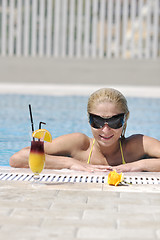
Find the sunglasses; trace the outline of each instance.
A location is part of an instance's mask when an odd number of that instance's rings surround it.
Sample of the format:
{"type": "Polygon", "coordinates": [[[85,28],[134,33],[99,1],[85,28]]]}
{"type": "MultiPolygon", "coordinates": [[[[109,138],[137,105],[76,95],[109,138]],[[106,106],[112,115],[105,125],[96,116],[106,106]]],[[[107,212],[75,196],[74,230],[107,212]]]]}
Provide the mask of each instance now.
{"type": "Polygon", "coordinates": [[[117,129],[122,127],[124,123],[124,118],[125,114],[123,113],[116,115],[113,116],[109,118],[103,118],[97,115],[90,113],[89,114],[89,122],[92,127],[98,129],[102,128],[105,124],[108,124],[109,127],[113,129],[117,129]]]}

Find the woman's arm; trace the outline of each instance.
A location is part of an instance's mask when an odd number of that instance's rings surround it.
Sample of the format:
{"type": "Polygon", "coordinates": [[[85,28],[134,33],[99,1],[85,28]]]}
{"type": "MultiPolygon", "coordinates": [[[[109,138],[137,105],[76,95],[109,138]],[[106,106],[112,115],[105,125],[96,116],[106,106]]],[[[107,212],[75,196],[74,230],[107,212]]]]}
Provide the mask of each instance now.
{"type": "MultiPolygon", "coordinates": [[[[76,159],[70,157],[60,156],[55,156],[45,154],[45,168],[48,169],[63,169],[65,168],[78,171],[86,171],[90,172],[99,171],[108,171],[112,169],[109,166],[93,165],[82,162],[76,159]]],[[[13,155],[10,159],[10,165],[11,167],[20,168],[28,168],[29,166],[28,161],[30,149],[30,147],[26,147],[13,155]]]]}
{"type": "MultiPolygon", "coordinates": [[[[80,151],[85,150],[85,149],[89,143],[89,139],[86,135],[78,133],[73,133],[75,134],[70,134],[62,136],[59,137],[53,140],[52,143],[45,143],[45,168],[52,169],[61,169],[65,168],[73,170],[84,171],[106,171],[111,170],[109,166],[94,165],[88,164],[85,162],[79,160],[74,157],[76,151],[80,151]]],[[[30,147],[26,147],[21,150],[13,155],[10,159],[10,166],[20,168],[28,168],[29,166],[28,161],[29,157],[30,147]]]]}
{"type": "MultiPolygon", "coordinates": [[[[53,140],[52,143],[46,143],[45,141],[44,148],[45,154],[48,154],[47,159],[49,159],[49,160],[46,161],[46,166],[53,168],[54,164],[55,163],[51,164],[51,160],[50,160],[49,155],[53,155],[52,156],[54,160],[54,155],[55,155],[57,159],[57,156],[71,156],[73,149],[77,149],[80,148],[80,141],[85,141],[82,139],[82,135],[78,133],[76,134],[70,134],[62,136],[59,137],[53,140]],[[81,140],[80,138],[81,136],[81,140]]],[[[13,167],[20,167],[25,168],[29,167],[28,160],[29,159],[30,147],[26,147],[22,149],[14,154],[10,159],[10,165],[13,167]]],[[[65,159],[67,158],[64,158],[64,166],[65,164],[65,159]]],[[[83,137],[84,138],[85,134],[83,137]]]]}
{"type": "Polygon", "coordinates": [[[28,158],[29,160],[30,147],[26,147],[22,149],[11,156],[10,159],[9,163],[11,167],[20,168],[27,168],[29,167],[28,158]]]}
{"type": "Polygon", "coordinates": [[[130,163],[123,164],[113,167],[112,166],[112,171],[113,169],[116,170],[118,172],[141,172],[145,171],[152,172],[160,172],[160,158],[150,158],[148,159],[143,159],[130,163]]]}
{"type": "Polygon", "coordinates": [[[45,164],[45,168],[52,169],[64,169],[64,168],[77,171],[86,171],[90,172],[99,171],[107,171],[111,170],[110,166],[95,165],[84,163],[86,162],[82,162],[74,158],[61,156],[56,156],[46,155],[45,164]]]}
{"type": "Polygon", "coordinates": [[[149,158],[147,159],[143,159],[143,171],[158,172],[160,172],[160,141],[156,139],[147,136],[143,136],[143,141],[144,151],[147,156],[149,156],[149,158]]]}
{"type": "Polygon", "coordinates": [[[90,143],[89,137],[84,134],[80,133],[70,133],[72,134],[68,134],[60,136],[54,139],[53,139],[52,143],[49,143],[45,142],[44,149],[46,154],[51,155],[67,156],[71,156],[73,157],[75,151],[82,151],[88,148],[90,143]]]}
{"type": "Polygon", "coordinates": [[[141,151],[143,148],[143,155],[147,155],[149,157],[147,158],[138,160],[138,162],[135,158],[135,161],[130,163],[124,164],[118,165],[120,166],[113,167],[116,171],[121,172],[138,172],[143,171],[156,172],[160,172],[160,141],[159,141],[156,139],[146,136],[142,136],[142,141],[138,141],[137,139],[137,149],[136,147],[135,151],[141,151]]]}

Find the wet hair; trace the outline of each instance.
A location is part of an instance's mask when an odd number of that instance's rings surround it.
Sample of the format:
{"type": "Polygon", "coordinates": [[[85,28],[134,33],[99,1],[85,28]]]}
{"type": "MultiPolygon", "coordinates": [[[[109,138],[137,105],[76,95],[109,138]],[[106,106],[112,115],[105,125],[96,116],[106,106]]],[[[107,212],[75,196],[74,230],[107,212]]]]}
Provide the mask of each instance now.
{"type": "Polygon", "coordinates": [[[89,113],[93,111],[96,105],[101,104],[99,103],[109,102],[114,104],[119,108],[122,113],[125,113],[125,123],[123,126],[121,137],[124,138],[127,124],[127,121],[129,117],[129,111],[126,98],[125,98],[123,94],[117,90],[112,88],[102,88],[98,90],[91,94],[88,100],[87,110],[88,112],[89,113]]]}

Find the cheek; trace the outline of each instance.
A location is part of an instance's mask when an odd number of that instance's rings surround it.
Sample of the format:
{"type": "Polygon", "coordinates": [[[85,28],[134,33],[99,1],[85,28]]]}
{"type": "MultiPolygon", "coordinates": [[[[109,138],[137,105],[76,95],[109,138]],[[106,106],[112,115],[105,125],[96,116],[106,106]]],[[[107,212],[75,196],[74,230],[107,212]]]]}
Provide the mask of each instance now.
{"type": "Polygon", "coordinates": [[[122,128],[119,129],[118,128],[115,132],[116,137],[117,135],[117,138],[121,138],[120,137],[122,133],[122,128]]]}
{"type": "Polygon", "coordinates": [[[91,130],[94,137],[95,135],[95,137],[99,135],[99,130],[97,129],[91,128],[91,130]]]}

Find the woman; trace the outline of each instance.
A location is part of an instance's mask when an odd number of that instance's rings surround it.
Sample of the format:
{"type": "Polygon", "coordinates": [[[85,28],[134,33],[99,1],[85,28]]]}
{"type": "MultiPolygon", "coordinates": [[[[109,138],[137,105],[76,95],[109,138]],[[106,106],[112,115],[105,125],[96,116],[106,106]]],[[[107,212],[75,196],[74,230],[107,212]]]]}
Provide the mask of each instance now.
{"type": "MultiPolygon", "coordinates": [[[[84,134],[80,133],[74,133],[61,136],[53,140],[52,143],[45,143],[45,147],[46,159],[45,168],[59,169],[66,168],[74,170],[91,171],[109,171],[114,169],[118,172],[127,172],[148,171],[155,172],[160,171],[160,141],[150,137],[139,134],[133,135],[125,139],[125,132],[129,115],[129,112],[126,99],[119,91],[111,88],[103,88],[93,93],[88,100],[88,108],[87,106],[89,122],[92,130],[93,138],[90,138],[84,134]]],[[[13,167],[29,167],[28,162],[30,147],[27,147],[14,154],[10,159],[10,165],[13,167]]]]}

